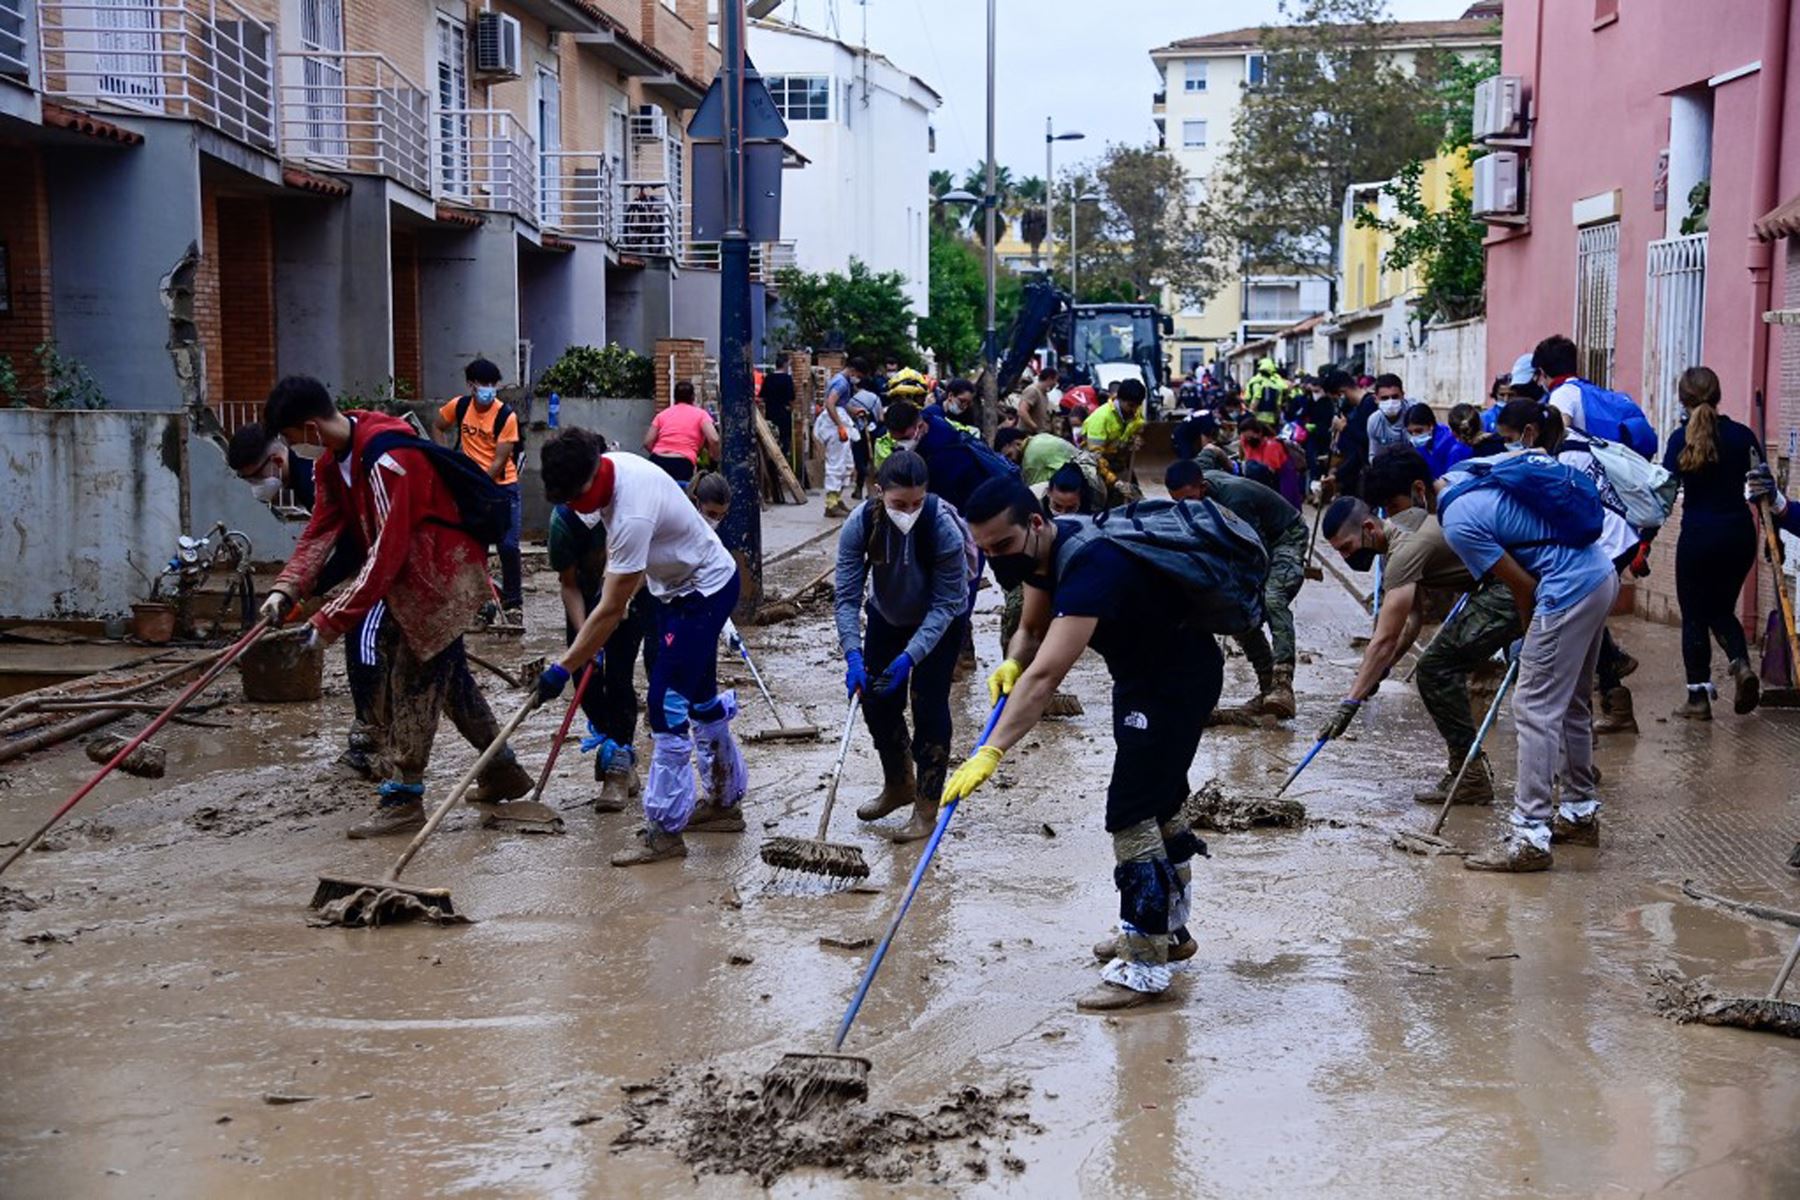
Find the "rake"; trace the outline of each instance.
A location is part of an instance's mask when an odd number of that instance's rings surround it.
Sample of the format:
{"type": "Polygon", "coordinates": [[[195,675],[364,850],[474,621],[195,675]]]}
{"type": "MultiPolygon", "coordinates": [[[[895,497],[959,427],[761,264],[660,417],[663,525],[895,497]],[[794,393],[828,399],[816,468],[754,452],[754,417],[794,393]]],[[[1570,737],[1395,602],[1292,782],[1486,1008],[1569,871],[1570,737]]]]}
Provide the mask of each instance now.
{"type": "Polygon", "coordinates": [[[443,916],[453,916],[455,911],[448,888],[422,887],[400,883],[400,875],[425,842],[436,830],[447,814],[506,743],[513,732],[538,705],[535,694],[524,703],[431,814],[426,823],[400,855],[385,879],[375,880],[322,874],[309,906],[315,910],[369,888],[378,896],[384,893],[394,893],[415,899],[426,908],[434,910],[443,916]]]}
{"type": "MultiPolygon", "coordinates": [[[[895,915],[875,951],[834,1037],[833,1053],[788,1053],[764,1076],[764,1103],[785,1116],[800,1116],[827,1099],[858,1101],[868,1098],[868,1075],[872,1065],[868,1059],[839,1052],[942,840],[958,804],[954,800],[942,805],[936,825],[912,874],[895,915]]],[[[994,704],[976,747],[986,744],[1005,709],[1005,695],[994,704]]]]}
{"type": "Polygon", "coordinates": [[[837,891],[851,886],[870,874],[861,849],[852,845],[827,843],[826,837],[860,701],[860,691],[852,696],[817,833],[814,838],[776,837],[765,840],[760,850],[761,861],[778,871],[792,871],[824,877],[837,891]]]}
{"type": "Polygon", "coordinates": [[[815,741],[821,732],[815,724],[789,725],[784,723],[778,708],[734,623],[727,618],[723,631],[729,646],[738,653],[750,670],[759,690],[776,721],[777,729],[757,731],[747,736],[746,740],[759,742],[781,740],[815,741]]]}

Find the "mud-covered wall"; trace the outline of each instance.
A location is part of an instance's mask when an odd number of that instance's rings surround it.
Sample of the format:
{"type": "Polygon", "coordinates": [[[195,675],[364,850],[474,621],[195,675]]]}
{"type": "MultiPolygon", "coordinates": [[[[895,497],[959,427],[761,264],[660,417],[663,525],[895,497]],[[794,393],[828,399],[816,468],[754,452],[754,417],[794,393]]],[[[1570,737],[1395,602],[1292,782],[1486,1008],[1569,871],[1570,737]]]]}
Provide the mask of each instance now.
{"type": "Polygon", "coordinates": [[[216,519],[249,535],[258,561],[285,560],[301,526],[280,520],[228,471],[222,450],[212,440],[192,435],[184,415],[174,412],[0,410],[0,583],[0,619],[49,620],[123,615],[147,594],[152,580],[173,551],[182,530],[184,459],[187,473],[186,506],[195,533],[204,533],[216,519]]]}
{"type": "MultiPolygon", "coordinates": [[[[644,437],[654,413],[654,400],[647,398],[600,398],[562,397],[559,403],[559,428],[579,427],[595,431],[605,437],[610,449],[641,453],[644,437]]],[[[557,432],[546,427],[547,405],[543,399],[534,399],[526,433],[527,453],[520,475],[523,510],[522,525],[525,538],[542,538],[547,528],[550,508],[544,497],[538,458],[543,444],[557,432]]]]}

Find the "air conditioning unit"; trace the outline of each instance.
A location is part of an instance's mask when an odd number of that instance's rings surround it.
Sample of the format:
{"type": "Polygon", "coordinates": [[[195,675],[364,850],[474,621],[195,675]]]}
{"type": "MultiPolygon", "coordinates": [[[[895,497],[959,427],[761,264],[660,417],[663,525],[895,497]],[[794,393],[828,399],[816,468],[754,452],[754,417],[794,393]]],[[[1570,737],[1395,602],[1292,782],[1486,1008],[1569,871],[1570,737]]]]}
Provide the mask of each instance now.
{"type": "Polygon", "coordinates": [[[1522,77],[1515,75],[1497,75],[1477,84],[1472,117],[1472,130],[1475,140],[1516,139],[1525,135],[1524,85],[1522,77]]]}
{"type": "Polygon", "coordinates": [[[1496,151],[1476,160],[1473,166],[1474,184],[1471,214],[1478,219],[1504,219],[1521,217],[1524,213],[1520,155],[1511,151],[1496,151]]]}
{"type": "Polygon", "coordinates": [[[489,11],[477,15],[475,33],[475,71],[489,77],[518,78],[522,73],[523,49],[521,24],[514,16],[489,11]]]}

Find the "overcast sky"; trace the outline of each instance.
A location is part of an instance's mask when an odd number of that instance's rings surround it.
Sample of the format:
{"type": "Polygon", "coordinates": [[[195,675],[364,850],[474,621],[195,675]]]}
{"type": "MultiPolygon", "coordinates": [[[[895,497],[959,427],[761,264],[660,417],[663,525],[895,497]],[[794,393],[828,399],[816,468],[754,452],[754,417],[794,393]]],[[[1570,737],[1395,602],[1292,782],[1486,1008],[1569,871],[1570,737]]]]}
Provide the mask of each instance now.
{"type": "MultiPolygon", "coordinates": [[[[1278,13],[1278,0],[999,0],[997,158],[1019,177],[1043,174],[1044,118],[1087,135],[1087,141],[1057,144],[1057,169],[1097,154],[1109,141],[1142,144],[1154,136],[1149,104],[1159,82],[1147,51],[1176,39],[1272,21],[1278,13]]],[[[960,173],[983,158],[985,143],[985,4],[978,0],[866,0],[786,0],[776,15],[860,45],[866,16],[867,44],[944,95],[944,107],[936,114],[938,166],[960,173]]],[[[1467,8],[1467,0],[1388,0],[1397,19],[1454,19],[1467,8]]]]}

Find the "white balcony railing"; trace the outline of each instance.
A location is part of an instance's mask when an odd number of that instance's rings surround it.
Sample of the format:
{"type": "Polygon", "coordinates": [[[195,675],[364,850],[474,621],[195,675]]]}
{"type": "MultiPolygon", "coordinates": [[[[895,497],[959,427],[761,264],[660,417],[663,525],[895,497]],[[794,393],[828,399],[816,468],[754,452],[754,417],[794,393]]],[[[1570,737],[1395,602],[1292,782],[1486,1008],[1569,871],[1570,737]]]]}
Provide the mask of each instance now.
{"type": "MultiPolygon", "coordinates": [[[[692,236],[692,211],[690,205],[683,205],[680,210],[677,238],[680,249],[677,263],[684,268],[717,269],[721,266],[720,242],[715,241],[697,241],[692,236]]],[[[750,249],[750,274],[754,282],[772,283],[780,270],[797,265],[796,243],[790,239],[771,242],[752,243],[750,249]]]]}
{"type": "Polygon", "coordinates": [[[655,257],[674,258],[680,239],[678,216],[668,183],[627,180],[619,185],[622,194],[617,243],[622,253],[655,257]]]}
{"type": "Polygon", "coordinates": [[[596,151],[541,151],[539,155],[539,226],[580,239],[616,241],[615,214],[616,192],[612,166],[603,153],[596,151]]]}
{"type": "Polygon", "coordinates": [[[0,76],[28,85],[32,83],[36,55],[32,45],[31,18],[32,0],[0,0],[0,76]]]}
{"type": "Polygon", "coordinates": [[[513,113],[502,109],[441,109],[438,115],[437,160],[440,195],[446,200],[478,208],[513,214],[535,223],[539,220],[538,170],[533,139],[513,113]]]}
{"type": "Polygon", "coordinates": [[[270,26],[228,0],[38,0],[41,88],[45,95],[89,106],[172,116],[201,122],[243,143],[273,153],[276,147],[274,34],[270,26]]]}
{"type": "Polygon", "coordinates": [[[431,195],[431,124],[429,96],[381,54],[362,52],[281,53],[281,141],[284,157],[321,170],[384,176],[422,195],[431,195]]]}

